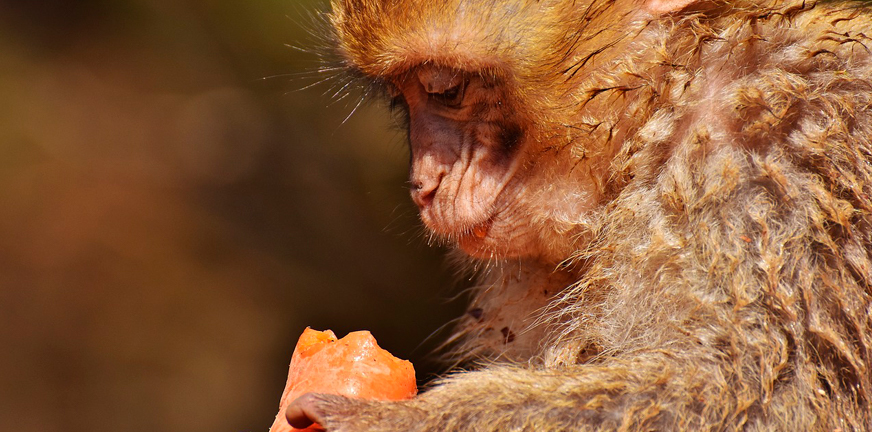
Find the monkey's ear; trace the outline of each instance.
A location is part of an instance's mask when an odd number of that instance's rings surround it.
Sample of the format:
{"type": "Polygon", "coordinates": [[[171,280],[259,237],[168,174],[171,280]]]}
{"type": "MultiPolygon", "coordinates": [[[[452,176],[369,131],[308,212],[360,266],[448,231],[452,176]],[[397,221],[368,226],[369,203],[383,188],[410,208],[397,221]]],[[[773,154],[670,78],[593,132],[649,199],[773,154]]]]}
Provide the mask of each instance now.
{"type": "Polygon", "coordinates": [[[695,3],[699,3],[701,0],[644,0],[644,7],[650,12],[656,15],[659,15],[677,12],[682,10],[695,3]]]}

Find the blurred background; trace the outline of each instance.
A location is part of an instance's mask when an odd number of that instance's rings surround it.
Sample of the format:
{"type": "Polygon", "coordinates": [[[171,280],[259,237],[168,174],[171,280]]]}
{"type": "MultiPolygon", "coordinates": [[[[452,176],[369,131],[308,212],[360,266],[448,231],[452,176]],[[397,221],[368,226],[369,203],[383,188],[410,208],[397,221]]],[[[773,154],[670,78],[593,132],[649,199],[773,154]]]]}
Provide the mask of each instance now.
{"type": "Polygon", "coordinates": [[[403,135],[382,105],[366,103],[351,116],[359,95],[336,101],[328,84],[305,88],[316,80],[317,56],[287,47],[311,44],[312,15],[327,8],[325,1],[289,0],[230,1],[225,0],[0,0],[0,431],[20,432],[89,431],[266,431],[275,416],[294,343],[305,326],[336,331],[371,330],[384,348],[415,363],[422,383],[441,370],[431,352],[441,339],[438,328],[463,310],[463,301],[449,301],[459,290],[440,250],[427,247],[405,187],[407,156],[403,135]]]}

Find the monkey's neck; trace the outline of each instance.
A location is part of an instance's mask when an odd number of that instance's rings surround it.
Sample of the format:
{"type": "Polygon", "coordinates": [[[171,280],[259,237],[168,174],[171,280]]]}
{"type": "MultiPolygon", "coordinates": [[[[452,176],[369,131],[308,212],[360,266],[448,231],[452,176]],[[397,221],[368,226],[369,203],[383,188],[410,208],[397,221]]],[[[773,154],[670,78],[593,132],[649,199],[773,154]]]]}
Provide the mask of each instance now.
{"type": "Polygon", "coordinates": [[[572,267],[558,267],[553,264],[531,261],[518,261],[514,260],[493,264],[478,276],[478,286],[474,288],[474,298],[465,316],[461,318],[455,336],[451,339],[455,343],[454,354],[458,363],[470,361],[502,361],[523,362],[534,361],[540,354],[547,337],[545,318],[549,305],[561,291],[579,279],[579,269],[572,267]]]}

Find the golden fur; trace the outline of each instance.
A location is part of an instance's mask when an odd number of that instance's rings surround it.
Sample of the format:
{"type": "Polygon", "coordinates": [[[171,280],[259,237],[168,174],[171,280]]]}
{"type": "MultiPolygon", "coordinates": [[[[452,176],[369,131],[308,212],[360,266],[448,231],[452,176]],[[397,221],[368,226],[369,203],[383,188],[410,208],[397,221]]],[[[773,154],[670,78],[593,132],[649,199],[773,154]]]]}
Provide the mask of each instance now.
{"type": "Polygon", "coordinates": [[[503,0],[334,0],[330,17],[345,64],[370,80],[388,82],[426,63],[493,77],[512,91],[506,107],[524,115],[529,144],[547,155],[531,173],[557,178],[547,160],[569,160],[588,171],[600,198],[594,209],[541,219],[567,260],[561,267],[523,259],[488,262],[475,303],[458,336],[465,354],[512,360],[448,377],[413,401],[400,403],[361,402],[326,396],[316,398],[320,421],[331,431],[496,431],[627,430],[872,431],[872,39],[872,13],[860,3],[789,0],[694,2],[689,8],[662,15],[645,11],[640,1],[503,0]]]}

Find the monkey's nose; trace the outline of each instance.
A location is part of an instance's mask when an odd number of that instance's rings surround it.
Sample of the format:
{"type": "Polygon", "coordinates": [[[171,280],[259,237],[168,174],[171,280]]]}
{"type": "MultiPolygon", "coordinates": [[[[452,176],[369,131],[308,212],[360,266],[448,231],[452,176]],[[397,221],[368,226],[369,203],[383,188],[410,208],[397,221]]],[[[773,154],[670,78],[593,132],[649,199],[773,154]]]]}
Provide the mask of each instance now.
{"type": "Polygon", "coordinates": [[[433,178],[417,179],[412,181],[411,195],[417,206],[422,209],[428,207],[432,202],[441,184],[443,173],[437,176],[439,177],[433,178]]]}

